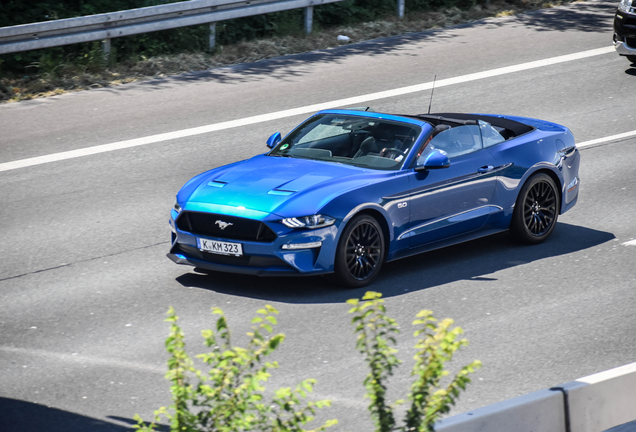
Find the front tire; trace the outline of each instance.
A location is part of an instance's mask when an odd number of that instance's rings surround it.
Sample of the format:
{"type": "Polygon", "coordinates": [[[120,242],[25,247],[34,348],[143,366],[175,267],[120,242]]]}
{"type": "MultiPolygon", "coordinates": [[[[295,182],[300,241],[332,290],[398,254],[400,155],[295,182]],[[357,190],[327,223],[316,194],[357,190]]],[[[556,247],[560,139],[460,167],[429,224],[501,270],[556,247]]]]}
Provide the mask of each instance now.
{"type": "Polygon", "coordinates": [[[537,244],[543,242],[550,236],[556,225],[560,207],[559,202],[559,195],[555,183],[549,175],[540,173],[529,178],[521,189],[515,205],[510,228],[512,235],[519,241],[526,244],[537,244]]]}
{"type": "Polygon", "coordinates": [[[351,288],[359,288],[370,284],[377,276],[384,260],[385,252],[385,243],[383,231],[376,219],[368,215],[363,214],[355,217],[347,224],[340,238],[336,252],[334,267],[336,282],[343,286],[351,288]]]}
{"type": "Polygon", "coordinates": [[[626,57],[632,64],[636,64],[636,56],[628,55],[630,56],[626,56],[626,57]]]}

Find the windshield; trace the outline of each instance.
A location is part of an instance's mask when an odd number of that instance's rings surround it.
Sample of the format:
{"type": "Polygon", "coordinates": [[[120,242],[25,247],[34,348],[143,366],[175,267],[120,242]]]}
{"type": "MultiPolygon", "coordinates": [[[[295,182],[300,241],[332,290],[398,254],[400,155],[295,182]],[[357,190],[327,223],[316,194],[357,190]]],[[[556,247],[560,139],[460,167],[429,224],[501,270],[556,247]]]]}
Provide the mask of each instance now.
{"type": "Polygon", "coordinates": [[[310,118],[291,133],[270,152],[268,156],[290,157],[329,161],[370,168],[388,170],[399,169],[415,142],[421,131],[420,127],[410,124],[367,117],[331,114],[322,114],[310,118]]]}

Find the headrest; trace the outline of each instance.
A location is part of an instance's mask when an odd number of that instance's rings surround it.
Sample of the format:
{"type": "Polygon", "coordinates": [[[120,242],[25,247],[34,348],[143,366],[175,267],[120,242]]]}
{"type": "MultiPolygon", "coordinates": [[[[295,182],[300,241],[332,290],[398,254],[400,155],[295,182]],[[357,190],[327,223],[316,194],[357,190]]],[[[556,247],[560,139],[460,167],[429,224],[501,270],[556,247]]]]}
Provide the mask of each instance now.
{"type": "Polygon", "coordinates": [[[448,125],[444,124],[440,124],[436,125],[433,131],[433,136],[435,136],[444,131],[451,129],[452,128],[448,125]]]}
{"type": "Polygon", "coordinates": [[[388,128],[382,128],[378,130],[373,134],[377,140],[382,141],[392,141],[394,138],[394,134],[392,130],[388,128]]]}

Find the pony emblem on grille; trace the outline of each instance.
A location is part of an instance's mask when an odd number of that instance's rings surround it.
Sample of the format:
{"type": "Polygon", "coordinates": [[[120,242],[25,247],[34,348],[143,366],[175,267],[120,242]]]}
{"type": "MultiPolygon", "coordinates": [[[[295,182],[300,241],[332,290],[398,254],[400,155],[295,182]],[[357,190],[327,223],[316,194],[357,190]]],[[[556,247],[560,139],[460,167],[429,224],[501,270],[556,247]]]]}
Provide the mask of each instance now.
{"type": "Polygon", "coordinates": [[[218,225],[221,230],[223,230],[229,226],[233,225],[233,223],[228,223],[221,220],[216,220],[215,224],[218,225]]]}

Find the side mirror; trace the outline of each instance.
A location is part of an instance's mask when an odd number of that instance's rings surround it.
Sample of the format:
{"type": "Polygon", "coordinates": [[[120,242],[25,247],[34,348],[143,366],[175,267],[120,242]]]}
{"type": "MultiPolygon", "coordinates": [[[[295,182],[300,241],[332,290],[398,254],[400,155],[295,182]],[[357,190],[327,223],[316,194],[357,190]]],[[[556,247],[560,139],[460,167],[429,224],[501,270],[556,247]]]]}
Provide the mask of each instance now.
{"type": "Polygon", "coordinates": [[[280,132],[276,132],[268,138],[267,143],[267,145],[270,149],[273,148],[281,141],[282,137],[280,132]]]}
{"type": "Polygon", "coordinates": [[[441,169],[450,167],[450,162],[447,153],[441,150],[436,150],[431,151],[427,156],[421,156],[417,161],[415,171],[419,172],[434,169],[441,169]]]}

